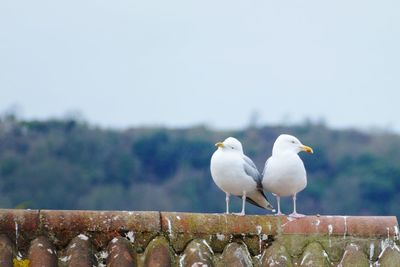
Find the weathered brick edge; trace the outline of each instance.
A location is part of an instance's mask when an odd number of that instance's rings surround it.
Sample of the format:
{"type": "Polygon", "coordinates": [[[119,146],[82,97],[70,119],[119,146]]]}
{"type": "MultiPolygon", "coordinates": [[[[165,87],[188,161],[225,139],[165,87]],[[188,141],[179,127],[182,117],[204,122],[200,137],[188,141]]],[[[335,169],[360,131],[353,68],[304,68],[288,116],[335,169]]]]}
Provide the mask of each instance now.
{"type": "Polygon", "coordinates": [[[399,242],[399,230],[396,216],[309,216],[295,220],[285,216],[259,215],[251,215],[241,216],[221,214],[191,213],[147,211],[88,211],[66,210],[28,210],[0,209],[0,234],[6,234],[14,244],[17,244],[19,250],[26,251],[29,247],[32,240],[39,236],[47,236],[57,249],[65,248],[73,238],[80,234],[89,235],[93,243],[97,248],[105,247],[114,237],[127,236],[131,231],[135,236],[135,245],[138,252],[143,251],[151,240],[158,235],[162,235],[168,238],[174,250],[180,254],[191,239],[206,239],[214,252],[221,252],[227,244],[237,239],[246,243],[251,254],[256,255],[263,243],[272,242],[270,238],[277,239],[281,236],[292,236],[323,237],[347,239],[345,237],[369,239],[384,239],[388,238],[399,242]]]}

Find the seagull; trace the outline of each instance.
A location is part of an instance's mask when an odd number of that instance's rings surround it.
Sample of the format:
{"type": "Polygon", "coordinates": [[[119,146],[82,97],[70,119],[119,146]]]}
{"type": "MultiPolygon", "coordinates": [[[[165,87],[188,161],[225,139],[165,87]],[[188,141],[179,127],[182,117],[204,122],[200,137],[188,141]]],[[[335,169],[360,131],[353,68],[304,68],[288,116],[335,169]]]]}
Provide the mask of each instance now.
{"type": "Polygon", "coordinates": [[[276,140],[273,146],[272,152],[272,156],[268,158],[265,164],[262,181],[263,186],[266,190],[271,192],[276,196],[277,202],[277,211],[276,215],[282,215],[280,208],[280,197],[292,196],[293,200],[293,212],[288,216],[296,218],[302,217],[305,215],[297,213],[296,208],[296,195],[306,187],[307,181],[306,171],[302,160],[298,155],[299,152],[304,151],[308,153],[313,153],[313,149],[310,147],[302,144],[296,137],[282,133],[276,140]]]}
{"type": "Polygon", "coordinates": [[[273,208],[266,197],[263,191],[261,179],[262,178],[257,168],[251,159],[244,154],[243,151],[242,144],[235,138],[229,137],[222,142],[219,142],[214,145],[218,148],[211,157],[210,168],[212,177],[217,186],[226,193],[226,213],[229,214],[229,199],[231,195],[234,195],[242,198],[242,210],[238,215],[245,215],[245,204],[246,200],[255,205],[262,208],[272,210],[273,208]]]}

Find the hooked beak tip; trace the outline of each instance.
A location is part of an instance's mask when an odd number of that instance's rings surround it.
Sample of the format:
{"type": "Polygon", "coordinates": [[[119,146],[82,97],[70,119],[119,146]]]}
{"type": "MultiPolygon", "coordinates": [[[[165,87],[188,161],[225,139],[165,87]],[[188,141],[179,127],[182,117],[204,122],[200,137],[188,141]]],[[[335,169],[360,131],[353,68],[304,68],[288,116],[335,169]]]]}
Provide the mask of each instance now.
{"type": "Polygon", "coordinates": [[[313,149],[311,147],[307,146],[304,145],[302,149],[304,149],[302,150],[308,153],[313,154],[313,149]]]}

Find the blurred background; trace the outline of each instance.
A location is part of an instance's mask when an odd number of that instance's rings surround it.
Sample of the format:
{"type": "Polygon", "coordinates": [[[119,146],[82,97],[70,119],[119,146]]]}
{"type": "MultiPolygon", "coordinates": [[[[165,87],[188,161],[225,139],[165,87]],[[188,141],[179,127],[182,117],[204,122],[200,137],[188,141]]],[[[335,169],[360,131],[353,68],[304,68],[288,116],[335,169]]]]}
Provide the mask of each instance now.
{"type": "MultiPolygon", "coordinates": [[[[314,148],[314,155],[301,154],[308,172],[308,186],[298,197],[299,211],[307,214],[400,215],[400,120],[399,116],[400,82],[400,2],[396,1],[251,1],[93,1],[5,1],[0,4],[0,208],[80,209],[153,210],[207,212],[222,212],[226,209],[224,195],[214,184],[209,173],[209,162],[216,142],[233,135],[243,142],[245,153],[251,157],[261,171],[271,152],[273,142],[280,133],[294,134],[304,143],[314,148]]],[[[287,213],[292,210],[291,200],[283,201],[283,211],[287,213]]],[[[232,208],[240,210],[240,199],[234,199],[232,208]]],[[[263,210],[253,207],[248,212],[262,214],[263,210]]]]}

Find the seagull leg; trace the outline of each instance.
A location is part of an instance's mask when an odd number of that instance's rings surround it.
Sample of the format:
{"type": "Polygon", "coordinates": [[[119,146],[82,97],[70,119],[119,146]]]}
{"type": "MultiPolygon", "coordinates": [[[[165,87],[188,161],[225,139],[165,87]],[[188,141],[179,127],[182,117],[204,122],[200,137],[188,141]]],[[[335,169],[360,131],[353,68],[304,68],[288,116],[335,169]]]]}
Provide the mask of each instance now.
{"type": "Polygon", "coordinates": [[[288,216],[295,218],[300,218],[305,216],[305,215],[297,213],[296,208],[296,194],[294,194],[293,197],[293,213],[292,213],[288,216]]]}
{"type": "Polygon", "coordinates": [[[245,215],[245,211],[246,197],[246,193],[247,192],[243,191],[242,200],[242,209],[240,213],[235,213],[236,215],[243,216],[245,215]]]}
{"type": "Polygon", "coordinates": [[[280,196],[276,195],[277,203],[277,208],[278,210],[276,214],[275,213],[276,216],[283,215],[285,215],[281,212],[280,205],[280,196]]]}
{"type": "Polygon", "coordinates": [[[246,193],[244,190],[242,198],[242,210],[240,214],[241,215],[245,215],[245,211],[246,197],[246,193]]]}
{"type": "Polygon", "coordinates": [[[225,198],[226,202],[226,214],[229,214],[229,204],[230,194],[228,193],[226,193],[226,200],[225,198]]]}

